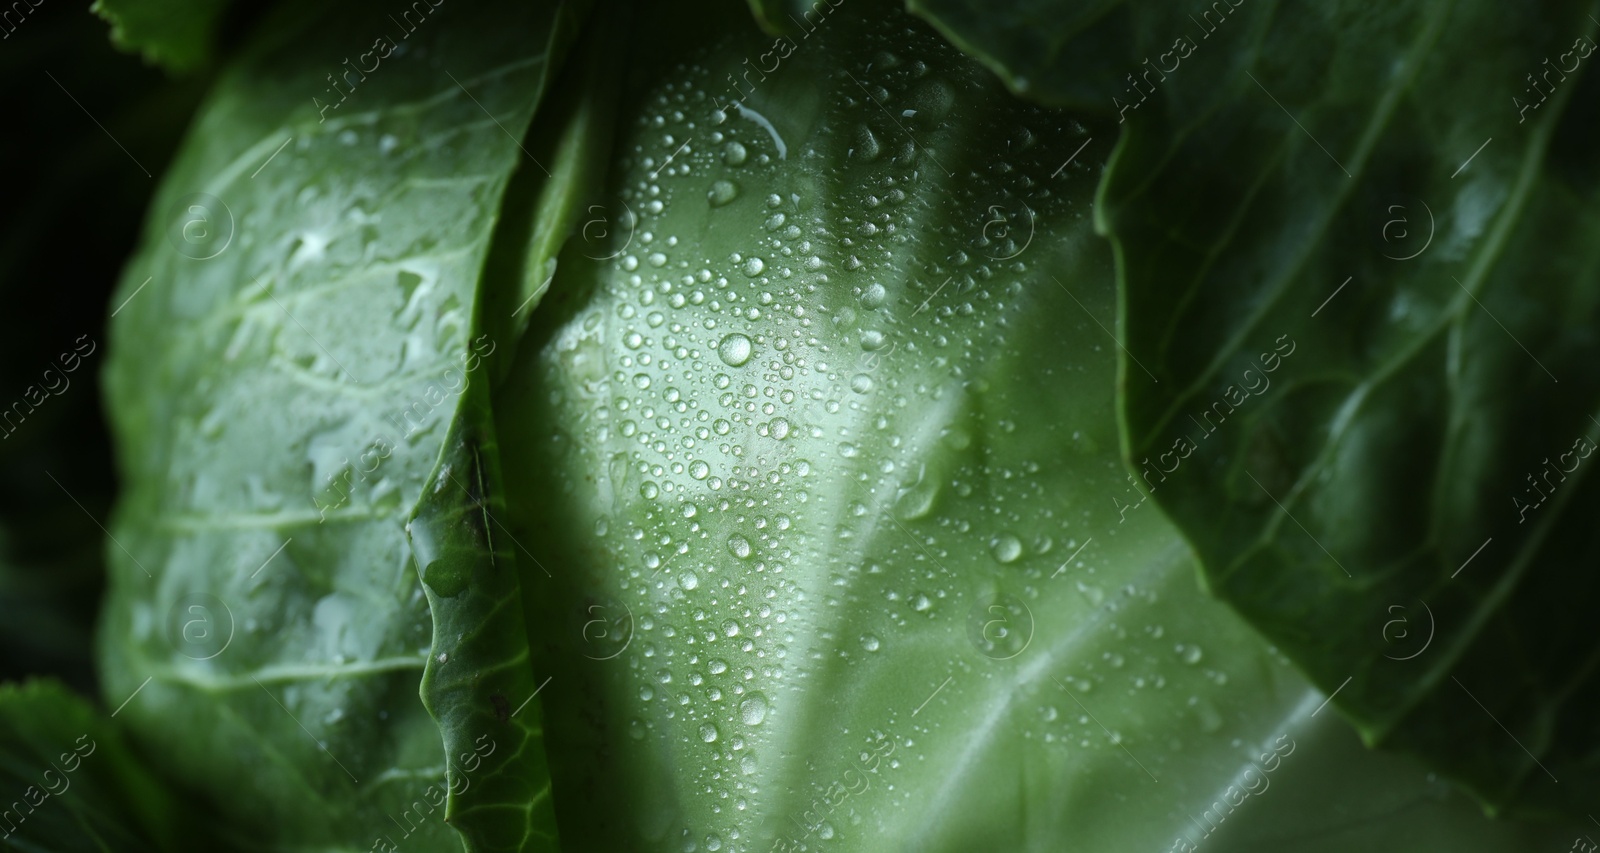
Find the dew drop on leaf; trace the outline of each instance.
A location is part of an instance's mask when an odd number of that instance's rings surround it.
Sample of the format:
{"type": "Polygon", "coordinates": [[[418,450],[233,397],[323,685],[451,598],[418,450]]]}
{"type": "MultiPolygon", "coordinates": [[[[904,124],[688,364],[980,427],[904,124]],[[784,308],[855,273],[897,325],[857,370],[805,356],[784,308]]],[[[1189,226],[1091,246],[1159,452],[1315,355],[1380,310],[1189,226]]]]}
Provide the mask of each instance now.
{"type": "Polygon", "coordinates": [[[727,366],[736,367],[744,365],[750,358],[752,351],[752,343],[746,335],[736,333],[728,335],[717,346],[718,355],[727,366]]]}
{"type": "Polygon", "coordinates": [[[707,193],[708,203],[713,207],[721,207],[735,200],[739,194],[739,188],[736,183],[726,180],[718,180],[712,183],[707,193]]]}
{"type": "Polygon", "coordinates": [[[1018,559],[1022,551],[1022,544],[1016,536],[1006,532],[992,541],[991,550],[995,559],[1001,563],[1008,564],[1018,559]]]}
{"type": "Polygon", "coordinates": [[[766,718],[769,708],[768,702],[764,694],[760,692],[752,692],[744,698],[739,707],[740,717],[744,724],[751,726],[760,725],[766,718]]]}

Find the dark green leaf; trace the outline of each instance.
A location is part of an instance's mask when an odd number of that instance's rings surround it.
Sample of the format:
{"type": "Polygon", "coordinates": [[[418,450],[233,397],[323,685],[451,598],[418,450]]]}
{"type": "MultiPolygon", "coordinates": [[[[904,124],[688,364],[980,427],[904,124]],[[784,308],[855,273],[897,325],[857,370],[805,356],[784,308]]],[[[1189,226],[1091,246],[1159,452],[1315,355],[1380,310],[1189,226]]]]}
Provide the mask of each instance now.
{"type": "Polygon", "coordinates": [[[94,0],[90,9],[111,24],[111,39],[121,49],[142,54],[148,61],[178,72],[196,69],[211,60],[214,47],[213,41],[219,21],[231,4],[231,0],[94,0]]]}
{"type": "Polygon", "coordinates": [[[60,853],[194,849],[207,843],[199,828],[185,825],[171,793],[129,749],[114,721],[53,681],[31,681],[24,684],[0,684],[0,847],[23,851],[60,853]]]}
{"type": "Polygon", "coordinates": [[[550,102],[540,108],[540,120],[525,144],[531,155],[548,166],[548,172],[520,169],[509,188],[484,276],[491,282],[483,294],[482,326],[494,339],[507,341],[505,355],[490,366],[490,376],[498,383],[514,361],[515,346],[552,281],[561,248],[578,228],[591,235],[622,225],[594,219],[595,209],[582,209],[597,196],[606,173],[614,131],[615,105],[623,67],[614,57],[615,39],[625,37],[629,9],[624,7],[594,19],[580,43],[574,46],[574,59],[552,89],[550,102]]]}
{"type": "Polygon", "coordinates": [[[451,795],[444,817],[465,834],[470,851],[557,850],[549,782],[541,739],[540,706],[531,700],[540,688],[530,667],[516,556],[501,518],[505,513],[485,380],[469,385],[460,411],[446,439],[444,454],[406,528],[433,617],[433,642],[421,687],[423,701],[443,729],[451,795]]]}
{"type": "Polygon", "coordinates": [[[1120,89],[1123,75],[1134,69],[1125,66],[1133,48],[1132,17],[1122,0],[1019,0],[997,3],[992,0],[906,0],[907,9],[931,22],[955,45],[976,58],[1001,77],[1014,93],[1043,103],[1097,111],[1107,106],[1106,93],[1120,89]]]}
{"type": "MultiPolygon", "coordinates": [[[[1101,194],[1100,225],[1114,239],[1122,282],[1126,448],[1138,476],[1198,549],[1209,586],[1286,651],[1373,742],[1411,752],[1463,783],[1489,806],[1586,814],[1600,795],[1600,738],[1592,723],[1600,646],[1581,618],[1556,618],[1600,601],[1600,581],[1583,569],[1600,550],[1590,522],[1600,494],[1579,457],[1600,432],[1597,415],[1596,174],[1590,149],[1596,88],[1587,70],[1596,24],[1579,2],[1515,8],[1484,2],[1292,6],[1226,0],[1207,6],[1130,4],[1135,38],[1127,86],[1106,96],[1127,127],[1101,194]]],[[[1062,49],[1058,72],[1100,68],[1093,44],[1062,49]]]]}
{"type": "Polygon", "coordinates": [[[808,26],[813,26],[832,11],[833,7],[840,5],[844,1],[836,2],[829,0],[747,0],[751,12],[759,25],[772,36],[804,34],[808,31],[808,26]]]}

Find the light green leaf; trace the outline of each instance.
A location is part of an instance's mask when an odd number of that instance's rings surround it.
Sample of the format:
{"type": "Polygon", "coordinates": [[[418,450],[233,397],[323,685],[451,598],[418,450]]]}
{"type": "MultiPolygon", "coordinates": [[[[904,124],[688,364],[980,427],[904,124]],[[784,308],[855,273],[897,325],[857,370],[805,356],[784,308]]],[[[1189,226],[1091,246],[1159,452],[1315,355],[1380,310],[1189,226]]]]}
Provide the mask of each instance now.
{"type": "Polygon", "coordinates": [[[122,713],[137,741],[216,813],[234,849],[368,850],[388,842],[412,849],[459,849],[458,827],[474,849],[552,849],[551,809],[522,795],[545,786],[535,703],[511,721],[493,713],[493,693],[520,702],[530,680],[525,635],[493,610],[517,599],[515,578],[497,579],[493,602],[477,591],[429,606],[406,535],[406,519],[454,498],[426,490],[458,445],[450,437],[481,428],[487,414],[462,402],[462,388],[485,386],[497,342],[479,332],[483,274],[501,200],[514,169],[535,169],[520,141],[560,59],[575,6],[502,3],[439,6],[424,20],[391,20],[382,4],[332,5],[306,2],[280,8],[245,57],[222,76],[155,202],[148,232],[116,298],[106,381],[126,489],[110,531],[111,587],[99,651],[108,702],[136,695],[122,713]],[[482,621],[495,649],[438,629],[482,621]],[[417,697],[427,661],[460,654],[465,687],[450,665],[433,665],[422,689],[439,722],[417,697]],[[464,744],[497,744],[480,765],[462,754],[464,744]]]}
{"type": "Polygon", "coordinates": [[[1238,618],[1199,591],[1183,540],[1150,508],[1121,522],[1113,495],[1135,500],[1117,450],[1111,256],[1089,228],[1102,154],[1081,146],[1107,129],[1009,99],[991,74],[906,18],[865,3],[842,8],[735,109],[718,82],[768,40],[744,29],[701,52],[679,46],[672,7],[639,26],[661,57],[641,61],[623,114],[611,206],[638,212],[637,229],[570,244],[495,408],[514,534],[552,574],[522,565],[537,658],[555,674],[545,699],[558,815],[574,849],[818,850],[1182,850],[1193,841],[1215,850],[1555,849],[1574,831],[1489,823],[1470,803],[1396,758],[1366,753],[1315,690],[1238,618]]]}

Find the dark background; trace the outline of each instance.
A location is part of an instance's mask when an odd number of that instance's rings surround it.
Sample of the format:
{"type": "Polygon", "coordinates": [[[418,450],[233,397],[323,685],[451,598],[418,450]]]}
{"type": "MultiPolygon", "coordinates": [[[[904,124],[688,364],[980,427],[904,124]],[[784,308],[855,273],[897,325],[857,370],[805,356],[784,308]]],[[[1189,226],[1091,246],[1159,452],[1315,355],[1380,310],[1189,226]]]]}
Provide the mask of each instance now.
{"type": "MultiPolygon", "coordinates": [[[[213,69],[175,77],[111,46],[108,26],[81,0],[46,0],[8,34],[14,15],[0,33],[0,266],[0,413],[13,412],[0,437],[0,681],[53,674],[85,694],[94,695],[92,641],[104,583],[105,534],[118,482],[99,390],[110,296],[145,219],[147,205],[188,126],[213,69]],[[49,380],[59,394],[44,390],[43,371],[59,367],[62,353],[87,351],[90,340],[97,346],[75,371],[49,380]],[[30,416],[24,396],[32,384],[48,396],[30,416]]],[[[219,55],[225,56],[256,10],[245,7],[223,22],[219,55]]]]}

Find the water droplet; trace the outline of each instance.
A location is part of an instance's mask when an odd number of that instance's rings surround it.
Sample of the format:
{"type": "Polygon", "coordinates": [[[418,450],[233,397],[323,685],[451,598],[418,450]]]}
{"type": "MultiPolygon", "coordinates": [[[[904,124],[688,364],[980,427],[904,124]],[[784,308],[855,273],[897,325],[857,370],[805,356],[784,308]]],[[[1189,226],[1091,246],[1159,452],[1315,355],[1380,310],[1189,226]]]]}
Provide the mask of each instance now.
{"type": "Polygon", "coordinates": [[[867,374],[861,373],[855,375],[852,379],[850,385],[852,390],[857,393],[864,394],[871,392],[875,385],[874,379],[867,374]]]}
{"type": "Polygon", "coordinates": [[[1182,660],[1186,663],[1192,665],[1197,664],[1202,660],[1203,652],[1201,648],[1197,645],[1190,645],[1186,646],[1180,645],[1178,647],[1182,660]]]}
{"type": "Polygon", "coordinates": [[[707,743],[712,743],[718,740],[720,733],[714,724],[707,723],[701,726],[699,730],[699,734],[702,740],[707,743]]]}
{"type": "Polygon", "coordinates": [[[423,573],[423,581],[435,594],[449,598],[459,594],[468,586],[473,561],[471,556],[457,553],[435,559],[427,565],[423,573]]]}
{"type": "Polygon", "coordinates": [[[912,94],[910,100],[920,120],[928,122],[935,122],[947,116],[955,102],[954,92],[948,84],[939,80],[929,80],[920,84],[912,94]]]}
{"type": "Polygon", "coordinates": [[[881,154],[881,144],[870,128],[865,125],[859,125],[853,140],[853,147],[858,155],[867,162],[875,161],[881,154]]]}
{"type": "Polygon", "coordinates": [[[725,145],[723,153],[723,160],[725,164],[736,167],[742,165],[746,162],[748,155],[747,149],[742,143],[735,141],[730,141],[725,145]]]}
{"type": "Polygon", "coordinates": [[[743,560],[749,558],[753,552],[751,544],[745,537],[736,534],[729,537],[727,542],[729,550],[736,558],[743,560]]]}
{"type": "Polygon", "coordinates": [[[992,553],[997,561],[1007,564],[1016,561],[1022,552],[1022,544],[1017,537],[1009,533],[1005,533],[994,539],[991,544],[992,553]]]}
{"type": "Polygon", "coordinates": [[[695,590],[699,585],[699,578],[694,572],[690,571],[683,573],[678,580],[680,587],[687,591],[695,590]]]}
{"type": "Polygon", "coordinates": [[[924,474],[914,483],[901,489],[893,506],[894,513],[901,521],[909,521],[923,517],[932,511],[940,491],[940,482],[924,474]]]}
{"type": "MultiPolygon", "coordinates": [[[[709,474],[710,469],[708,463],[702,460],[696,460],[689,465],[688,472],[693,479],[698,480],[705,480],[709,474]]],[[[686,511],[685,517],[692,517],[693,512],[692,508],[686,511]]]]}
{"type": "Polygon", "coordinates": [[[749,276],[753,277],[761,274],[765,267],[764,261],[758,257],[751,257],[744,263],[743,270],[749,276]]]}
{"type": "Polygon", "coordinates": [[[881,646],[881,641],[877,636],[870,634],[864,634],[860,637],[860,641],[864,649],[870,652],[874,652],[879,650],[881,646]]]}
{"type": "Polygon", "coordinates": [[[753,348],[750,339],[743,334],[729,334],[719,343],[717,349],[719,356],[724,363],[733,367],[743,366],[749,359],[753,348]]]}
{"type": "Polygon", "coordinates": [[[736,183],[726,180],[718,180],[713,182],[707,193],[708,204],[713,207],[721,207],[735,200],[739,194],[739,188],[736,183]]]}
{"type": "Polygon", "coordinates": [[[764,694],[760,692],[752,692],[740,703],[739,710],[741,720],[747,725],[752,726],[760,725],[765,719],[769,710],[768,702],[764,694]]]}

